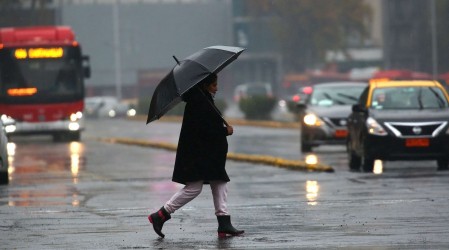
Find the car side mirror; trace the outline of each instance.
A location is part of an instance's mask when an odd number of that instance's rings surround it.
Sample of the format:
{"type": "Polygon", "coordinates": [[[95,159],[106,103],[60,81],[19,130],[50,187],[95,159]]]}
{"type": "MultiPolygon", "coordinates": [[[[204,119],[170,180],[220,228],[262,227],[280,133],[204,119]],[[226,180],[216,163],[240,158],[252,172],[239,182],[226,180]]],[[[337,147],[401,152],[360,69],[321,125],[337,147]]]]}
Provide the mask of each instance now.
{"type": "Polygon", "coordinates": [[[354,104],[352,107],[352,111],[355,112],[366,112],[367,110],[365,107],[359,104],[354,104]]]}

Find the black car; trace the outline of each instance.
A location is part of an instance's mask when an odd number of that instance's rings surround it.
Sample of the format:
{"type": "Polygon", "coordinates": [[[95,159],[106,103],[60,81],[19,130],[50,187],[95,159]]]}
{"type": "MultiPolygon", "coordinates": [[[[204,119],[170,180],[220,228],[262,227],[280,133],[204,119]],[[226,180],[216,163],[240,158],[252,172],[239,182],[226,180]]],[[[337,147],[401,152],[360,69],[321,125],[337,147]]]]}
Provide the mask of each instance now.
{"type": "Polygon", "coordinates": [[[348,129],[347,150],[350,170],[359,170],[361,166],[364,171],[369,172],[373,171],[374,162],[376,159],[385,161],[394,160],[437,160],[438,170],[447,170],[449,163],[449,96],[443,87],[436,81],[384,81],[371,83],[364,91],[361,96],[358,104],[354,105],[348,120],[348,129]]]}
{"type": "Polygon", "coordinates": [[[313,147],[326,144],[339,144],[344,145],[346,140],[347,132],[347,118],[351,111],[351,106],[357,102],[361,93],[369,83],[361,82],[329,82],[316,84],[313,87],[312,93],[307,98],[306,102],[298,105],[300,110],[301,136],[300,142],[302,152],[311,152],[313,147]]]}

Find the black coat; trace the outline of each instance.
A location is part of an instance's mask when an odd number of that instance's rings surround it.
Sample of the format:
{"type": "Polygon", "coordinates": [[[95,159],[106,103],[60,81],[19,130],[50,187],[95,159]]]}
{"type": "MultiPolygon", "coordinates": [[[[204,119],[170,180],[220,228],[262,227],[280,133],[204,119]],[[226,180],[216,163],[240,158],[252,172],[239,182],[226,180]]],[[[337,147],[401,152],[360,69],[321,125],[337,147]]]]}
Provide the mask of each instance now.
{"type": "Polygon", "coordinates": [[[227,138],[227,130],[220,115],[215,111],[207,99],[213,104],[213,99],[210,93],[201,90],[196,86],[183,95],[183,98],[186,103],[182,125],[178,145],[174,169],[172,180],[182,184],[202,180],[206,183],[213,180],[230,181],[225,169],[225,165],[228,148],[227,138]]]}

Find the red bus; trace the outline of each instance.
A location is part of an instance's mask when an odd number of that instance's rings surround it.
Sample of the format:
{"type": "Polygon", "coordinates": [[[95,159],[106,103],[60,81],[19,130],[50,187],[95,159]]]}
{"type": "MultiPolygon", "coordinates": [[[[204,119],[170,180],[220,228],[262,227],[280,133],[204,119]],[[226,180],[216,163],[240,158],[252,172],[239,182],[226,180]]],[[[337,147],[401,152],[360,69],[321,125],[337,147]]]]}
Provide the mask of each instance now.
{"type": "Polygon", "coordinates": [[[8,136],[14,135],[45,134],[52,135],[55,141],[79,141],[81,137],[81,132],[84,128],[82,113],[84,106],[84,97],[85,93],[84,78],[90,77],[89,57],[82,55],[80,44],[75,40],[75,35],[72,29],[66,26],[37,26],[33,27],[18,27],[0,28],[0,117],[6,125],[5,129],[8,136]]]}

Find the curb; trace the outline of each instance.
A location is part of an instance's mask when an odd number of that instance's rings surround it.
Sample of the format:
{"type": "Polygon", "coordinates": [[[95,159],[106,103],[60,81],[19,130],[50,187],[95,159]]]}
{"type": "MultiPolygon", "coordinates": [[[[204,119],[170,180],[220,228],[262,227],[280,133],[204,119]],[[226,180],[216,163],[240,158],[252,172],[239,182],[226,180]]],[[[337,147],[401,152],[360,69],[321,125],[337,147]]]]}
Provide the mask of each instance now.
{"type": "MultiPolygon", "coordinates": [[[[228,122],[230,124],[234,126],[235,125],[246,126],[254,126],[274,128],[284,128],[299,129],[300,127],[300,123],[298,122],[281,122],[275,121],[253,120],[249,120],[233,118],[225,118],[228,122]]],[[[177,122],[181,123],[182,121],[182,116],[172,116],[168,115],[162,117],[158,120],[154,121],[155,122],[159,121],[164,122],[177,122]]],[[[138,116],[127,118],[129,119],[139,121],[146,121],[146,117],[142,115],[138,115],[138,116]]]]}
{"type": "MultiPolygon", "coordinates": [[[[297,170],[312,171],[323,172],[334,172],[333,168],[329,166],[321,164],[308,164],[303,161],[290,160],[272,156],[266,155],[254,155],[235,153],[227,153],[227,159],[235,161],[244,162],[276,166],[277,167],[290,169],[297,170]]],[[[178,145],[164,142],[158,142],[146,140],[133,139],[127,138],[96,138],[96,140],[107,143],[121,144],[156,148],[163,149],[171,151],[176,151],[178,145]]]]}

